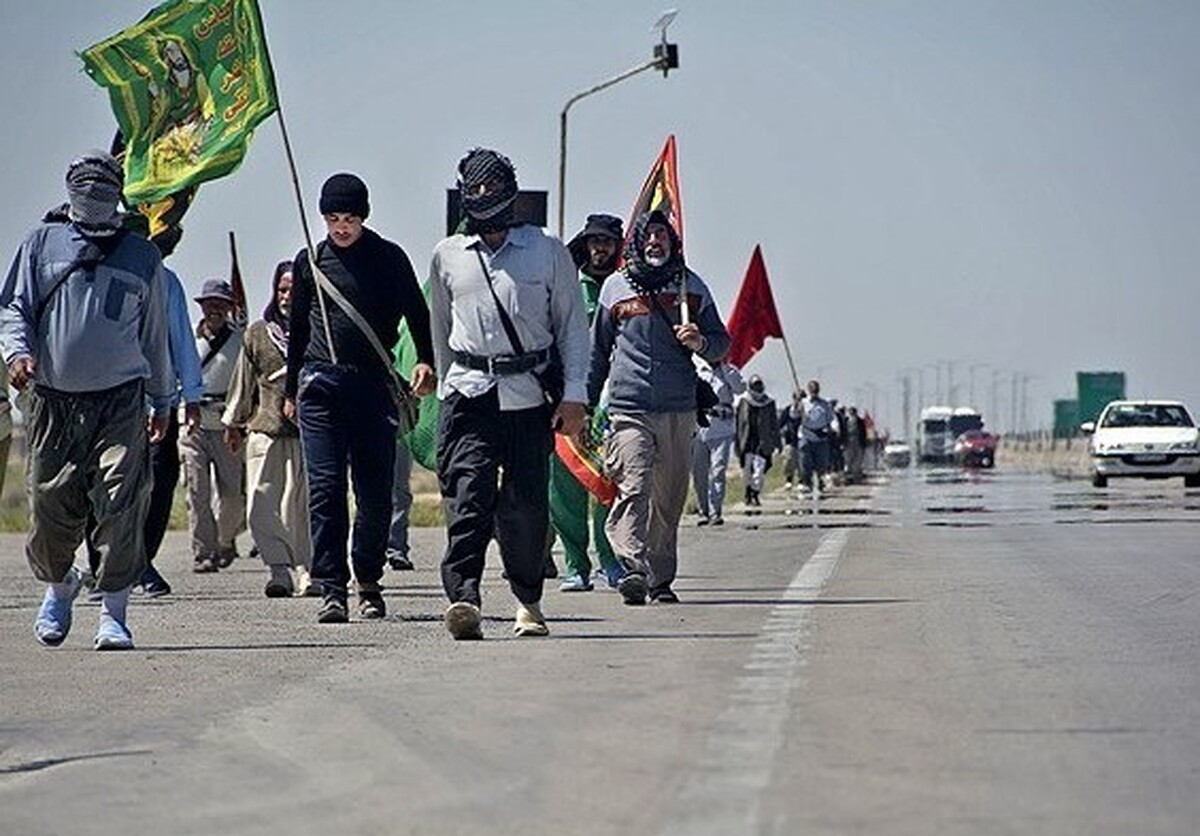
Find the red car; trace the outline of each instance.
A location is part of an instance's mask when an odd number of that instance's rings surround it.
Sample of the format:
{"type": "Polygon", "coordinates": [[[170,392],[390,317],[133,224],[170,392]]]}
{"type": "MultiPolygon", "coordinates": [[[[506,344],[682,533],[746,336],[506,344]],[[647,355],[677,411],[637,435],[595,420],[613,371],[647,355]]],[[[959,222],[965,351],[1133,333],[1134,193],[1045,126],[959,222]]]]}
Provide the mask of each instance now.
{"type": "Polygon", "coordinates": [[[983,430],[970,430],[960,435],[956,440],[954,448],[954,459],[957,464],[968,467],[993,468],[995,463],[995,453],[998,442],[998,437],[983,430]]]}

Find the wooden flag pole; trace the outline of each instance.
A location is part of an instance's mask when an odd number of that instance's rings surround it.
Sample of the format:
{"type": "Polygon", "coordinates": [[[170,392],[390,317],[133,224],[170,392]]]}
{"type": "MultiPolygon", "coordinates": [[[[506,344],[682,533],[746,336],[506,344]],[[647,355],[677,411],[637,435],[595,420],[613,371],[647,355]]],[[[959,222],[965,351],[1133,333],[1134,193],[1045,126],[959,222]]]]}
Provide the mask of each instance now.
{"type": "MultiPolygon", "coordinates": [[[[277,91],[276,92],[276,111],[299,214],[310,264],[314,271],[317,263],[315,250],[305,211],[301,188],[291,145],[277,91]]],[[[336,350],[332,337],[327,308],[324,296],[318,286],[316,294],[319,304],[326,341],[332,361],[337,364],[336,350]]]]}
{"type": "Polygon", "coordinates": [[[794,387],[793,393],[798,393],[803,391],[800,385],[799,379],[793,359],[789,344],[785,335],[781,337],[793,381],[794,387]]]}

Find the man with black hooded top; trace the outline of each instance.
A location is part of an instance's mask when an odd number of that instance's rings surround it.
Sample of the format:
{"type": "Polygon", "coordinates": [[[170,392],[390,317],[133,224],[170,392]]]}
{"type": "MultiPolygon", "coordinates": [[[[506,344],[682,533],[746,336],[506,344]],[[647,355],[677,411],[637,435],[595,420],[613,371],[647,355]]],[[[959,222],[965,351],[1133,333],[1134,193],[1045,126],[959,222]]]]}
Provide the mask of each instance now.
{"type": "Polygon", "coordinates": [[[596,405],[607,380],[608,406],[612,429],[606,452],[606,469],[619,487],[605,529],[619,559],[628,573],[617,586],[626,604],[644,605],[647,594],[659,604],[679,601],[672,587],[677,567],[677,531],[688,489],[692,439],[696,424],[696,371],[692,358],[694,352],[713,365],[727,353],[731,341],[706,284],[685,266],[679,237],[662,211],[650,211],[639,217],[624,253],[626,266],[606,279],[593,325],[591,367],[588,379],[589,403],[596,405]]]}
{"type": "Polygon", "coordinates": [[[321,188],[320,207],[329,236],[316,247],[317,267],[332,286],[319,287],[306,250],[295,257],[284,411],[288,417],[298,414],[308,478],[313,580],[321,585],[324,599],[317,619],[324,624],[348,621],[347,597],[350,572],[347,563],[348,516],[347,497],[347,465],[352,476],[357,510],[349,553],[358,590],[360,618],[381,618],[387,613],[380,588],[390,516],[395,437],[401,420],[391,370],[355,318],[368,328],[387,353],[397,342],[400,319],[407,321],[418,355],[410,386],[417,398],[431,392],[436,384],[428,309],[407,255],[400,247],[362,225],[369,213],[368,189],[360,177],[343,173],[331,176],[321,188]],[[354,317],[343,308],[338,297],[358,313],[354,317]]]}

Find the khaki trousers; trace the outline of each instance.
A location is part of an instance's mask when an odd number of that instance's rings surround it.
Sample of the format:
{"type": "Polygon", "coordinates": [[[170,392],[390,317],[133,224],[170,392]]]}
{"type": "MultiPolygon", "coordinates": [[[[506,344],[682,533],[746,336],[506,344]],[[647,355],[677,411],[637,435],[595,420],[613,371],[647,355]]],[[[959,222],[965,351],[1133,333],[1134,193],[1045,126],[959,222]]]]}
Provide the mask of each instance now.
{"type": "Polygon", "coordinates": [[[610,510],[605,531],[616,555],[628,571],[646,575],[651,591],[667,587],[674,581],[677,567],[677,533],[687,494],[696,417],[694,411],[668,413],[614,414],[610,416],[612,431],[606,447],[606,468],[617,485],[619,493],[610,510]]]}
{"type": "Polygon", "coordinates": [[[236,536],[245,524],[244,463],[241,454],[232,453],[224,442],[222,429],[201,429],[192,434],[181,432],[179,445],[187,488],[188,510],[193,554],[196,558],[233,550],[236,536]],[[216,514],[213,507],[214,474],[216,491],[216,514]]]}
{"type": "Polygon", "coordinates": [[[310,538],[307,489],[300,438],[287,436],[277,438],[261,433],[250,432],[246,445],[247,466],[248,522],[250,532],[265,565],[311,568],[311,542],[310,538]]]}

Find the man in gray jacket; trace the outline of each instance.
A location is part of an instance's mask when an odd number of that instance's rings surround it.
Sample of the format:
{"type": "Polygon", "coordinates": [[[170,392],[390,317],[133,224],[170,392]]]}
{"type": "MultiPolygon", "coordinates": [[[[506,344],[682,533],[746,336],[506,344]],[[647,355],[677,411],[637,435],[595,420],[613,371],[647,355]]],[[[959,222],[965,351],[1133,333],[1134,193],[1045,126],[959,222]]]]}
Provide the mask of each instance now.
{"type": "Polygon", "coordinates": [[[95,150],[75,159],[67,170],[68,207],[54,212],[23,241],[0,289],[0,346],[14,387],[33,386],[28,425],[32,528],[25,551],[35,576],[49,585],[35,621],[35,635],[42,644],[55,647],[64,641],[71,626],[72,604],[82,585],[82,573],[72,565],[73,554],[84,538],[89,512],[96,520],[91,542],[100,555],[95,581],[103,596],[95,649],[129,649],[134,644],[125,620],[129,591],[145,569],[143,526],[149,498],[148,443],[163,437],[174,382],[169,354],[166,297],[160,254],[148,240],[123,231],[117,208],[122,186],[122,171],[111,155],[95,150]],[[148,435],[147,397],[152,409],[148,435]]]}
{"type": "Polygon", "coordinates": [[[609,276],[602,289],[593,326],[591,367],[588,382],[589,403],[596,405],[607,380],[612,431],[606,453],[606,466],[619,490],[605,528],[615,552],[628,572],[618,586],[626,605],[644,605],[647,594],[659,604],[679,601],[671,586],[675,578],[677,559],[677,531],[687,494],[692,439],[696,424],[696,373],[691,356],[694,352],[713,365],[726,354],[731,341],[706,284],[685,266],[678,236],[662,212],[652,210],[638,218],[625,251],[625,267],[609,276]]]}

